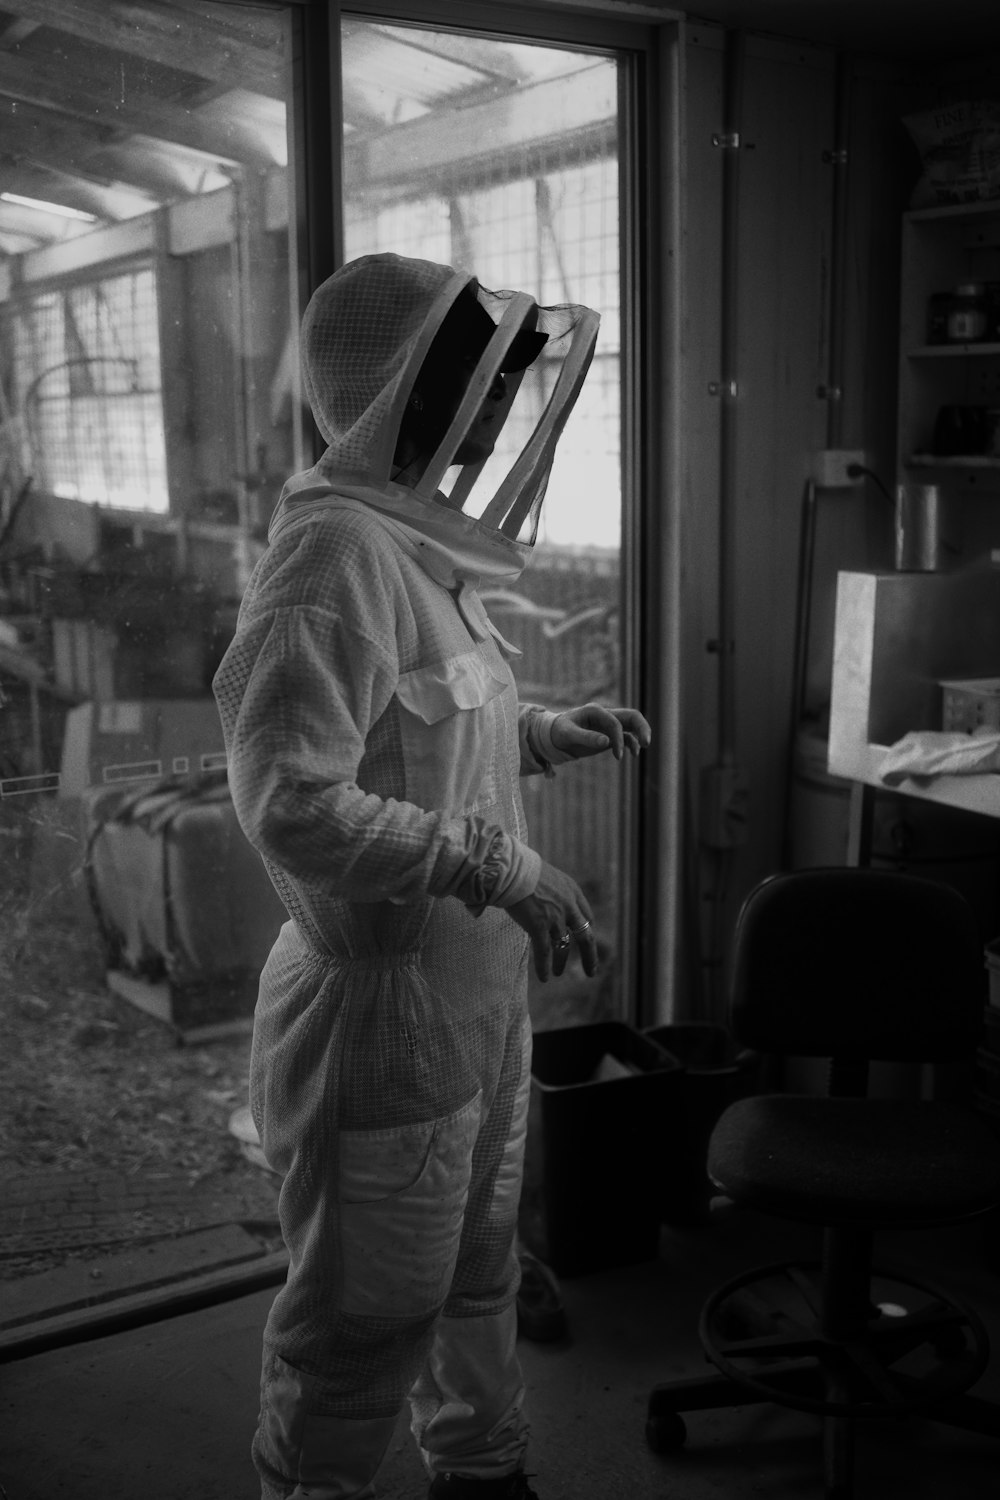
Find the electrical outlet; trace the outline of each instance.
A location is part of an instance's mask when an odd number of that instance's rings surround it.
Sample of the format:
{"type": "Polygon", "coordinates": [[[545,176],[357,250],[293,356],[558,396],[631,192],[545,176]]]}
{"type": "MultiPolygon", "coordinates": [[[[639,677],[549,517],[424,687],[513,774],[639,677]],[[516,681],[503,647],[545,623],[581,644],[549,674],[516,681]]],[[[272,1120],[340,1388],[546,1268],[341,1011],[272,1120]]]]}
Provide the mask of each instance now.
{"type": "Polygon", "coordinates": [[[847,470],[856,464],[867,468],[865,453],[861,450],[827,449],[815,453],[812,478],[819,488],[839,488],[858,487],[863,481],[863,475],[851,476],[847,470]]]}

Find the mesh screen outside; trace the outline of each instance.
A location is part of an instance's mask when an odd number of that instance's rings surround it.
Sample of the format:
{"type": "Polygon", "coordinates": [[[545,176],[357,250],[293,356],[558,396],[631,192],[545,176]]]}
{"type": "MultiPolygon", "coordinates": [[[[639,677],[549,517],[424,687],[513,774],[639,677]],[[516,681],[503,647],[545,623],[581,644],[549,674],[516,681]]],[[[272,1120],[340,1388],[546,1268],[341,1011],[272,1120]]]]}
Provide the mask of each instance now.
{"type": "Polygon", "coordinates": [[[157,299],[154,270],[147,266],[96,281],[43,292],[17,304],[11,315],[16,408],[22,413],[36,486],[62,497],[138,511],[167,512],[168,506],[165,441],[162,410],[157,299]]]}

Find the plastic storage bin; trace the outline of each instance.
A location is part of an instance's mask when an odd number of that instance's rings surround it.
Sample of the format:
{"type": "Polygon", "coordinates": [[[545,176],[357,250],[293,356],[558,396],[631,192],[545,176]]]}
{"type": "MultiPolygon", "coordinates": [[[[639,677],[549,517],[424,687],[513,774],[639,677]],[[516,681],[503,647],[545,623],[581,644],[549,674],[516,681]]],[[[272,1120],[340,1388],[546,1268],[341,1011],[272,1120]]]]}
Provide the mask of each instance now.
{"type": "Polygon", "coordinates": [[[239,827],[222,771],[204,777],[176,778],[126,793],[107,789],[90,793],[87,799],[91,828],[85,868],[94,910],[105,940],[108,986],[123,998],[174,1026],[182,1034],[230,1029],[248,1024],[254,1009],[260,971],[286,915],[260,860],[239,827]]]}
{"type": "Polygon", "coordinates": [[[681,1225],[696,1222],[706,1214],[714,1190],[706,1171],[708,1143],[714,1126],[725,1109],[737,1099],[751,1093],[759,1086],[761,1056],[752,1050],[740,1048],[725,1028],[711,1024],[690,1022],[663,1025],[649,1029],[645,1035],[672,1054],[683,1067],[678,1082],[678,1121],[676,1134],[661,1148],[661,1213],[664,1223],[681,1225]]]}
{"type": "Polygon", "coordinates": [[[527,1247],[561,1275],[570,1276],[650,1259],[659,1251],[660,1197],[655,1166],[675,1129],[681,1064],[658,1044],[624,1022],[608,1021],[537,1033],[535,1037],[520,1233],[527,1247]]]}

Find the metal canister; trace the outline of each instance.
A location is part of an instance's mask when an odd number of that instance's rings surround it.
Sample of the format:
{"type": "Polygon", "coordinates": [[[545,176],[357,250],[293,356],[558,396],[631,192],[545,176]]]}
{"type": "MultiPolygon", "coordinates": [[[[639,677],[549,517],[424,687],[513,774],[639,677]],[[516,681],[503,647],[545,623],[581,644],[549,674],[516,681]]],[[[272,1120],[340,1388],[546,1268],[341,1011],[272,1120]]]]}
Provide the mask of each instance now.
{"type": "Polygon", "coordinates": [[[954,510],[940,486],[935,484],[901,483],[896,486],[895,503],[895,569],[902,572],[940,572],[954,565],[959,548],[954,532],[956,521],[954,510]]]}
{"type": "Polygon", "coordinates": [[[980,341],[986,337],[988,325],[988,310],[985,286],[981,283],[965,283],[955,288],[947,317],[947,337],[949,342],[964,343],[980,341]]]}
{"type": "Polygon", "coordinates": [[[948,324],[954,301],[954,294],[950,292],[938,292],[931,295],[928,300],[927,311],[927,343],[933,345],[945,344],[949,341],[948,324]]]}
{"type": "Polygon", "coordinates": [[[992,281],[984,283],[984,288],[987,313],[987,328],[985,338],[990,342],[1000,342],[1000,282],[992,281]]]}

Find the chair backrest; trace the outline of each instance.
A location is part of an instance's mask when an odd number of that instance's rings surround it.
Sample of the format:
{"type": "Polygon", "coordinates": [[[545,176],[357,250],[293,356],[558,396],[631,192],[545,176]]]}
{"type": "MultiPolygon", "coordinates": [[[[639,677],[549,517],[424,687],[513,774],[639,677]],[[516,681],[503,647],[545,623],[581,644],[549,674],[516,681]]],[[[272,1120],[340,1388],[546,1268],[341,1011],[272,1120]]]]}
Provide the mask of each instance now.
{"type": "Polygon", "coordinates": [[[768,877],[749,894],[737,918],[731,996],[731,1026],[740,1043],[765,1052],[845,1060],[954,1061],[972,1054],[980,1039],[986,988],[982,939],[974,913],[964,898],[948,885],[888,871],[844,867],[807,870],[768,877]]]}

